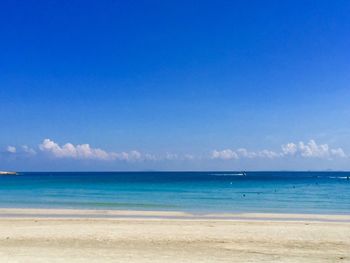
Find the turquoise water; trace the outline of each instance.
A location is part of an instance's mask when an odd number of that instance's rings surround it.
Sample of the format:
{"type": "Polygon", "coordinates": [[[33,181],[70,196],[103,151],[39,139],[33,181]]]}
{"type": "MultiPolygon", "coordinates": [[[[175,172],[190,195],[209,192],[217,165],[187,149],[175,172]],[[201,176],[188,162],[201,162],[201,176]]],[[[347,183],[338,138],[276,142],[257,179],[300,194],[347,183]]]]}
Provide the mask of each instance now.
{"type": "Polygon", "coordinates": [[[350,214],[350,182],[347,178],[350,173],[340,172],[247,172],[245,177],[239,172],[131,172],[43,173],[31,173],[27,172],[16,176],[0,176],[0,208],[68,208],[93,209],[165,210],[186,211],[196,213],[221,212],[257,212],[350,214]]]}

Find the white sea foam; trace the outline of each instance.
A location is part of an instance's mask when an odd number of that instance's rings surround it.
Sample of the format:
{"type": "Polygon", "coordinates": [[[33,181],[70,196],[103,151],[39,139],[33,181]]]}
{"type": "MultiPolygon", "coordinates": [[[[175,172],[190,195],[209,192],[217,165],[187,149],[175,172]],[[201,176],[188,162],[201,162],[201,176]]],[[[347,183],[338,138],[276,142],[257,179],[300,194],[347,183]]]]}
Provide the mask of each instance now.
{"type": "Polygon", "coordinates": [[[244,174],[242,173],[214,173],[209,175],[220,176],[244,176],[244,174]]]}
{"type": "Polygon", "coordinates": [[[334,176],[330,176],[327,178],[338,179],[347,179],[350,178],[346,176],[340,177],[334,176]]]}

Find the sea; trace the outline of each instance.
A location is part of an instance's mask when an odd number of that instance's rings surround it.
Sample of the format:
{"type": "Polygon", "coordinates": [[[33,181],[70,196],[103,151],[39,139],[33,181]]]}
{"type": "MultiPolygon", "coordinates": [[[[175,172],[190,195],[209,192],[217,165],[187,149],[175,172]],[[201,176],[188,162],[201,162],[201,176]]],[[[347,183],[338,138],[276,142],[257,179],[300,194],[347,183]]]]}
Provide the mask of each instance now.
{"type": "Polygon", "coordinates": [[[0,208],[45,208],[139,210],[176,211],[190,212],[195,214],[208,213],[283,213],[350,214],[350,172],[231,172],[209,172],[22,172],[17,175],[0,176],[0,208]]]}

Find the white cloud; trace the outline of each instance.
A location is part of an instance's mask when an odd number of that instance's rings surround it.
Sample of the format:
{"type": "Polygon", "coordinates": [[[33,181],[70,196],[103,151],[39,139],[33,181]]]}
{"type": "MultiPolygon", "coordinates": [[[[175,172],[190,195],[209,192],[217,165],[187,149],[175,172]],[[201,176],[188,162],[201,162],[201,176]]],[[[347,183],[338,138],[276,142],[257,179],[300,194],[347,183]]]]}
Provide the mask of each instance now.
{"type": "Polygon", "coordinates": [[[248,150],[244,148],[240,148],[236,151],[238,156],[238,157],[249,158],[254,158],[258,155],[254,152],[248,151],[248,150]]]}
{"type": "Polygon", "coordinates": [[[297,144],[293,143],[289,143],[285,145],[282,145],[282,151],[283,155],[296,155],[307,158],[321,158],[342,157],[342,158],[347,157],[347,156],[343,150],[342,148],[332,149],[330,148],[328,144],[317,144],[314,140],[310,140],[308,143],[300,142],[297,144]]]}
{"type": "Polygon", "coordinates": [[[65,158],[88,159],[104,159],[104,160],[109,158],[109,154],[101,149],[97,149],[91,148],[89,144],[74,145],[70,143],[67,143],[62,146],[59,145],[53,141],[49,139],[45,139],[39,146],[39,149],[44,152],[48,152],[59,158],[65,158]]]}
{"type": "Polygon", "coordinates": [[[46,139],[38,146],[41,151],[49,153],[58,158],[64,158],[85,159],[108,160],[118,160],[133,161],[142,159],[141,153],[137,151],[124,152],[118,153],[112,152],[108,152],[98,148],[93,148],[88,144],[74,145],[71,143],[67,143],[61,146],[55,142],[49,139],[46,139]]]}
{"type": "Polygon", "coordinates": [[[139,151],[134,150],[129,152],[113,153],[115,152],[110,153],[110,159],[115,160],[133,161],[141,160],[144,159],[142,155],[139,151]]]}
{"type": "Polygon", "coordinates": [[[298,149],[297,145],[293,143],[288,143],[284,145],[282,145],[282,151],[284,155],[295,155],[298,149]]]}
{"type": "Polygon", "coordinates": [[[177,160],[178,159],[178,155],[173,153],[168,153],[170,152],[166,153],[165,158],[167,160],[177,160]]]}
{"type": "Polygon", "coordinates": [[[338,157],[344,158],[348,157],[347,156],[343,150],[342,148],[338,148],[336,149],[331,149],[331,155],[338,157]]]}
{"type": "MultiPolygon", "coordinates": [[[[56,158],[67,158],[84,160],[107,160],[112,161],[116,160],[132,162],[137,161],[176,161],[197,160],[208,159],[208,156],[193,155],[189,154],[180,154],[167,152],[163,154],[157,155],[146,153],[142,153],[136,150],[119,152],[109,152],[99,148],[94,148],[87,144],[81,144],[75,145],[71,143],[60,145],[50,139],[44,139],[38,148],[42,152],[56,158]]],[[[346,158],[350,157],[346,154],[342,148],[332,148],[327,144],[317,144],[315,140],[311,140],[306,143],[302,141],[298,143],[290,142],[282,145],[280,151],[275,151],[267,149],[251,151],[244,148],[216,150],[212,151],[209,159],[235,160],[242,159],[253,159],[257,158],[266,159],[271,159],[292,157],[305,158],[333,159],[338,158],[346,158]]],[[[33,156],[37,154],[36,150],[25,145],[17,147],[13,146],[7,146],[5,153],[15,156],[28,157],[33,156]]]]}
{"type": "Polygon", "coordinates": [[[196,157],[194,155],[190,154],[179,154],[166,152],[165,156],[160,156],[156,159],[160,160],[164,160],[175,161],[173,160],[183,161],[194,160],[196,157]]]}
{"type": "Polygon", "coordinates": [[[326,144],[318,145],[314,140],[310,140],[307,144],[304,144],[304,142],[299,142],[299,149],[301,156],[306,157],[325,157],[329,156],[329,146],[326,144]]]}
{"type": "Polygon", "coordinates": [[[258,156],[263,158],[267,158],[272,159],[280,157],[282,155],[279,153],[277,153],[273,151],[269,150],[263,150],[259,152],[258,151],[258,156]]]}
{"type": "Polygon", "coordinates": [[[248,151],[248,150],[244,148],[240,148],[236,150],[234,150],[228,149],[220,151],[214,150],[212,153],[211,158],[214,159],[221,159],[226,160],[237,159],[246,158],[250,159],[257,158],[267,158],[271,159],[276,158],[281,156],[281,154],[275,152],[270,150],[263,150],[256,152],[252,151],[248,151]]]}
{"type": "Polygon", "coordinates": [[[9,153],[13,154],[17,152],[17,151],[16,147],[12,146],[7,146],[6,151],[9,153]]]}
{"type": "Polygon", "coordinates": [[[23,145],[19,147],[11,146],[7,146],[5,152],[5,153],[9,154],[14,157],[27,157],[32,156],[36,154],[36,152],[35,150],[31,148],[26,145],[23,145]]]}
{"type": "Polygon", "coordinates": [[[330,159],[334,157],[343,158],[347,157],[346,153],[341,149],[343,148],[331,149],[328,144],[317,144],[314,140],[310,140],[308,143],[300,142],[297,144],[292,142],[285,144],[281,146],[282,152],[277,152],[265,149],[258,151],[249,151],[244,148],[240,148],[236,150],[229,149],[221,150],[223,151],[214,150],[211,155],[211,159],[220,159],[227,160],[245,158],[253,159],[254,158],[266,158],[271,159],[280,158],[288,156],[299,156],[305,158],[326,158],[330,159]]]}
{"type": "Polygon", "coordinates": [[[193,160],[195,157],[192,155],[186,154],[182,156],[175,153],[170,153],[168,152],[163,155],[156,155],[147,153],[143,154],[137,150],[133,150],[128,152],[108,152],[104,150],[97,148],[93,148],[88,144],[75,145],[71,143],[67,143],[63,145],[59,145],[59,144],[50,139],[45,139],[39,146],[40,151],[47,153],[57,158],[87,159],[105,160],[109,160],[134,161],[158,161],[167,160],[171,161],[180,160],[193,160]]]}
{"type": "Polygon", "coordinates": [[[22,145],[21,148],[22,152],[28,155],[35,155],[36,153],[36,151],[35,150],[31,148],[26,145],[22,145]]]}
{"type": "Polygon", "coordinates": [[[235,159],[239,159],[239,157],[237,153],[236,152],[229,149],[227,149],[225,150],[220,151],[214,150],[212,153],[212,159],[221,159],[226,160],[235,159]]]}

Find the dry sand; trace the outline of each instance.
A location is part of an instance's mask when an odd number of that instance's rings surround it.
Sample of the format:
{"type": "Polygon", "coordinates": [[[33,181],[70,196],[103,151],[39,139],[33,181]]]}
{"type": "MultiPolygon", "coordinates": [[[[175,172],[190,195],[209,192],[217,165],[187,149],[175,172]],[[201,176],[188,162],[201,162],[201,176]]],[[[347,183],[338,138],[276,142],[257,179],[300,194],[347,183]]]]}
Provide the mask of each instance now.
{"type": "Polygon", "coordinates": [[[285,215],[257,214],[196,216],[179,212],[104,211],[62,210],[44,210],[0,209],[0,262],[161,262],[278,262],[350,262],[350,216],[285,215]]]}

